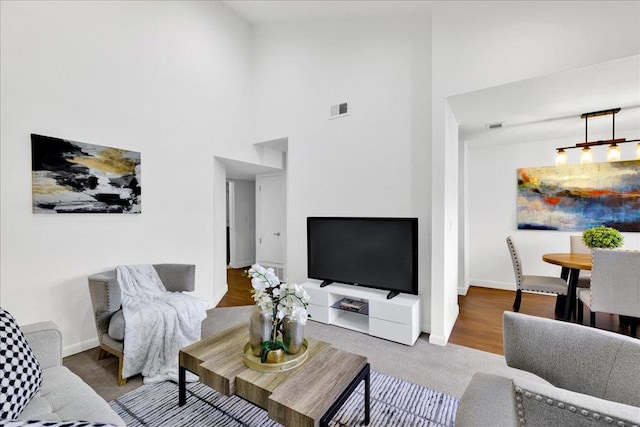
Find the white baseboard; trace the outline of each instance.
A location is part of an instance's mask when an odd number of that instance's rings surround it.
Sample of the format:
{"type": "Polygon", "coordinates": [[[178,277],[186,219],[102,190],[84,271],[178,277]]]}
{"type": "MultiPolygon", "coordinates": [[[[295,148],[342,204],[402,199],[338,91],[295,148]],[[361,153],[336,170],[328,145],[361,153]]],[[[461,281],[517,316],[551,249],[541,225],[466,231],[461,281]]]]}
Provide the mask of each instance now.
{"type": "Polygon", "coordinates": [[[429,343],[441,346],[445,346],[447,343],[447,339],[442,335],[436,335],[430,334],[429,337],[429,343]]]}
{"type": "Polygon", "coordinates": [[[467,293],[470,286],[470,282],[468,282],[463,285],[458,287],[457,292],[458,290],[458,295],[466,296],[467,293]]]}
{"type": "Polygon", "coordinates": [[[475,286],[489,288],[505,290],[516,291],[516,287],[515,283],[505,282],[490,281],[478,280],[471,280],[470,282],[475,286]]]}
{"type": "Polygon", "coordinates": [[[225,283],[225,285],[223,289],[215,294],[214,294],[212,299],[207,301],[209,304],[207,309],[214,308],[221,300],[228,291],[229,288],[227,283],[225,283]]]}
{"type": "Polygon", "coordinates": [[[91,339],[83,341],[82,342],[63,347],[62,352],[62,357],[66,357],[94,348],[99,346],[99,342],[97,337],[91,339]]]}
{"type": "Polygon", "coordinates": [[[429,343],[442,346],[446,345],[449,339],[456,322],[457,318],[459,314],[459,307],[456,303],[454,310],[445,325],[445,335],[437,335],[429,334],[429,343]]]}
{"type": "Polygon", "coordinates": [[[242,268],[253,265],[255,262],[255,260],[240,260],[242,261],[237,261],[230,263],[230,266],[235,269],[242,268]]]}

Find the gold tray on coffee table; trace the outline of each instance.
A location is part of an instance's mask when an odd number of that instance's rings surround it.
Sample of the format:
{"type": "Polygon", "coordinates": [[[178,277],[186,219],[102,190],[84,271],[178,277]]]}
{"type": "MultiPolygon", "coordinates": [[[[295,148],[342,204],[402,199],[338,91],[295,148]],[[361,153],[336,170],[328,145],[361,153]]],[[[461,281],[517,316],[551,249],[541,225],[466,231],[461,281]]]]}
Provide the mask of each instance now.
{"type": "Polygon", "coordinates": [[[260,358],[253,355],[250,343],[246,343],[244,347],[244,362],[246,366],[253,370],[261,372],[282,372],[297,368],[299,366],[307,359],[308,351],[308,343],[306,339],[304,339],[300,351],[296,354],[291,354],[285,353],[285,361],[280,363],[262,363],[260,358]]]}

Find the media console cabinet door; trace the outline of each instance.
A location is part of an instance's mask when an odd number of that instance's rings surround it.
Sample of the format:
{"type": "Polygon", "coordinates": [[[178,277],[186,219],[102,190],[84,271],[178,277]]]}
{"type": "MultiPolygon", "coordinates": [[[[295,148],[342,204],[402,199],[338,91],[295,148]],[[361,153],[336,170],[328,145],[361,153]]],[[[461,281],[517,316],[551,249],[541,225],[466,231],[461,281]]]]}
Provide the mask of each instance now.
{"type": "Polygon", "coordinates": [[[420,297],[416,295],[401,294],[391,299],[386,298],[387,292],[382,290],[339,284],[334,284],[321,288],[319,283],[305,281],[302,285],[311,297],[309,308],[313,320],[347,328],[392,341],[408,345],[413,345],[421,333],[420,316],[420,297]],[[343,298],[350,298],[362,300],[368,303],[369,315],[342,311],[331,306],[343,298]]]}

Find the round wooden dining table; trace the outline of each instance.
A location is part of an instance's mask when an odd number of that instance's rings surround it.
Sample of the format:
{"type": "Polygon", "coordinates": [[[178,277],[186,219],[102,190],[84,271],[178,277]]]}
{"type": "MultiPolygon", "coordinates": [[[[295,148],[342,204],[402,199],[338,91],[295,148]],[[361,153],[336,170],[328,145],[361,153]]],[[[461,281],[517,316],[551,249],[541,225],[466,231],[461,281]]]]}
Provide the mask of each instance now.
{"type": "Polygon", "coordinates": [[[543,261],[560,266],[564,268],[583,270],[591,270],[592,266],[592,258],[591,254],[571,253],[549,253],[542,256],[543,261]]]}
{"type": "Polygon", "coordinates": [[[549,253],[542,256],[543,261],[551,264],[558,265],[562,267],[561,277],[566,280],[568,279],[568,294],[564,306],[564,320],[571,320],[571,315],[575,313],[576,303],[576,291],[580,270],[591,270],[592,266],[592,258],[591,254],[572,253],[549,253]]]}

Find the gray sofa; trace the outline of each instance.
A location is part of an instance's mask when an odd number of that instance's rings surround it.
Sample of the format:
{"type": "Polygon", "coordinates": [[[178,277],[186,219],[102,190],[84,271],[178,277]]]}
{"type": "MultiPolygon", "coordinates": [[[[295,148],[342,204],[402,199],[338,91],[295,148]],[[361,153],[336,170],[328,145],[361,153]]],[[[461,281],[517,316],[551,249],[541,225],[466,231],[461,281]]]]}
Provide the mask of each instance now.
{"type": "Polygon", "coordinates": [[[503,318],[503,330],[505,358],[508,366],[530,372],[540,377],[540,381],[509,378],[487,373],[476,373],[461,398],[456,417],[456,427],[476,426],[640,426],[640,340],[613,333],[566,322],[540,318],[517,313],[505,312],[503,318]]]}
{"type": "Polygon", "coordinates": [[[62,336],[60,330],[54,322],[41,322],[20,327],[29,345],[33,351],[42,369],[43,377],[41,389],[32,399],[19,416],[18,420],[35,420],[68,421],[77,420],[106,423],[118,426],[125,426],[124,422],[96,392],[79,377],[62,365],[62,336]]]}

